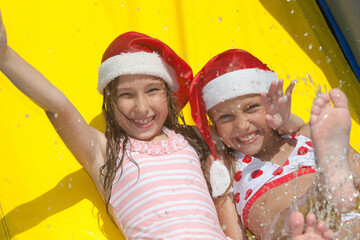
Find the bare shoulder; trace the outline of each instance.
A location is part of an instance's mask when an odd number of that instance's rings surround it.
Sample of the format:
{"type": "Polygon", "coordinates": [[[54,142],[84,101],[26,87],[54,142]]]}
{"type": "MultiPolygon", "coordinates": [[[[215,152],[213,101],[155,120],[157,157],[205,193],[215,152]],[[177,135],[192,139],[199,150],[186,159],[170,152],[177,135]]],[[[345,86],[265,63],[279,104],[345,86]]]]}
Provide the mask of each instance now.
{"type": "Polygon", "coordinates": [[[297,134],[299,134],[307,137],[311,139],[311,131],[309,123],[306,124],[297,131],[297,134]]]}

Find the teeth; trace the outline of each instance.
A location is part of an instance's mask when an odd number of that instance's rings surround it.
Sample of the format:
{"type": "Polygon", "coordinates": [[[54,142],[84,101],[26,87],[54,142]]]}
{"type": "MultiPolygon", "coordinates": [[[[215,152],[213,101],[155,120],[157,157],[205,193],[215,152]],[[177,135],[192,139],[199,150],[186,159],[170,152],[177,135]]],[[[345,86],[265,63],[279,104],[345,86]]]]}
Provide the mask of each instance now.
{"type": "Polygon", "coordinates": [[[244,142],[249,141],[258,136],[258,134],[254,133],[248,136],[243,138],[239,138],[240,141],[244,142]]]}
{"type": "Polygon", "coordinates": [[[148,123],[153,119],[151,118],[144,120],[134,120],[134,122],[141,124],[147,124],[148,123]]]}

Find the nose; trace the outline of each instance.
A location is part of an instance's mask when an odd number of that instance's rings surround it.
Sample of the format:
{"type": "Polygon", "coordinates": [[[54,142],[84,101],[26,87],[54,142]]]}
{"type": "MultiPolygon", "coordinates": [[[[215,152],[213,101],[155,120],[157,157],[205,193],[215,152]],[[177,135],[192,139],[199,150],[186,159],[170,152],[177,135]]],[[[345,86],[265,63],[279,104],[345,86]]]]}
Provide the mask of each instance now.
{"type": "Polygon", "coordinates": [[[139,113],[145,113],[149,110],[149,106],[148,101],[146,97],[147,96],[139,95],[138,95],[135,101],[135,111],[139,113]]]}
{"type": "Polygon", "coordinates": [[[238,116],[235,121],[235,128],[240,131],[242,130],[246,130],[248,129],[250,124],[249,123],[249,119],[245,116],[241,115],[243,116],[238,116]]]}

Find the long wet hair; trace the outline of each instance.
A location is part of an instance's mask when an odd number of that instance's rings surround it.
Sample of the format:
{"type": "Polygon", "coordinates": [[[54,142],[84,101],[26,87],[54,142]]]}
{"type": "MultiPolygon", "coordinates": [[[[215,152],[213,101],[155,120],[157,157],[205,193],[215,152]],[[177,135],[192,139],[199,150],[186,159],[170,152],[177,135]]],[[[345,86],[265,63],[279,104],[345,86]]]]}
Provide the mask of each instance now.
{"type": "MultiPolygon", "coordinates": [[[[115,112],[118,111],[122,114],[118,107],[116,101],[117,87],[121,77],[117,77],[106,86],[104,90],[103,101],[103,105],[102,107],[106,123],[106,130],[105,135],[107,139],[106,149],[107,161],[100,169],[101,179],[103,179],[102,184],[106,193],[108,193],[105,201],[108,212],[108,207],[113,183],[116,173],[120,169],[120,180],[122,173],[122,165],[125,157],[134,163],[138,167],[137,163],[126,153],[129,151],[122,151],[129,143],[129,136],[125,131],[118,123],[115,117],[115,112]]],[[[195,132],[192,127],[186,125],[184,117],[178,103],[177,98],[172,93],[167,83],[165,83],[166,99],[168,106],[168,115],[164,123],[164,126],[182,135],[196,151],[200,159],[202,168],[204,169],[205,158],[210,152],[206,142],[199,136],[195,132]]]]}

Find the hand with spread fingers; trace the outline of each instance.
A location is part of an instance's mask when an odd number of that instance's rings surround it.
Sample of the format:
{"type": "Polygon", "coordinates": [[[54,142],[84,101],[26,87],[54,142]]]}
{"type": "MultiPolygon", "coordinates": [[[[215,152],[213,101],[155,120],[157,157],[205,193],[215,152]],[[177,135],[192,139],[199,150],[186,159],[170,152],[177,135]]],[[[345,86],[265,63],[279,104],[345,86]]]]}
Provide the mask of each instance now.
{"type": "Polygon", "coordinates": [[[296,211],[291,215],[290,220],[290,222],[291,240],[328,240],[332,239],[333,232],[329,229],[327,227],[325,222],[321,221],[320,220],[317,224],[316,222],[317,220],[315,214],[311,213],[307,214],[306,219],[305,221],[304,218],[303,214],[298,211],[296,211]],[[305,222],[306,220],[306,224],[305,226],[305,222]],[[305,227],[305,232],[304,230],[305,227]]]}

